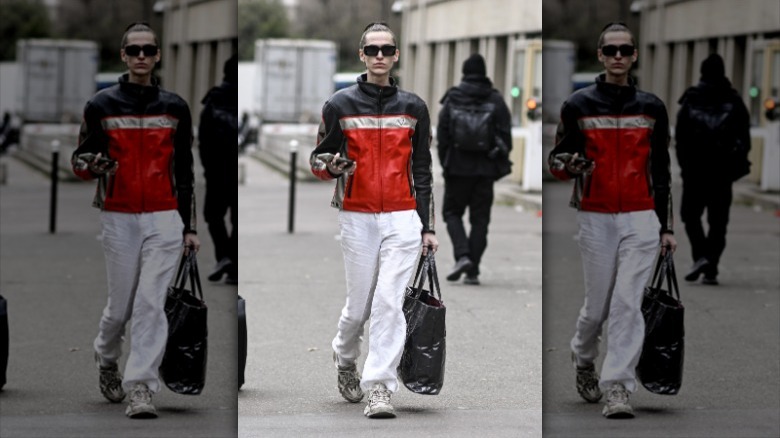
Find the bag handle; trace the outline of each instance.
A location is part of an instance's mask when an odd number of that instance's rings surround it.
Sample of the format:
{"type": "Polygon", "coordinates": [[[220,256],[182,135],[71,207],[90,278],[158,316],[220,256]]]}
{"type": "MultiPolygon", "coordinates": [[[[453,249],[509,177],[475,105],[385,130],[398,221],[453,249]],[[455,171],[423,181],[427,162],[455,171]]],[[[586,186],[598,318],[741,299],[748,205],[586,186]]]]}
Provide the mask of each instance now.
{"type": "Polygon", "coordinates": [[[418,265],[417,269],[412,286],[414,293],[413,297],[416,299],[419,299],[422,289],[425,284],[425,280],[429,270],[429,261],[427,256],[421,256],[418,265]]]}
{"type": "Polygon", "coordinates": [[[666,256],[658,255],[656,264],[651,282],[651,286],[657,290],[661,290],[663,286],[663,282],[666,272],[665,265],[666,256]],[[662,271],[662,266],[664,268],[662,271]]]}
{"type": "Polygon", "coordinates": [[[188,260],[188,256],[183,255],[180,257],[180,261],[176,276],[174,283],[174,287],[178,288],[180,290],[185,290],[187,278],[190,276],[190,264],[188,260]]]}
{"type": "Polygon", "coordinates": [[[673,255],[671,251],[667,251],[665,258],[665,262],[666,266],[665,269],[667,276],[667,282],[670,296],[676,295],[678,302],[681,302],[679,287],[676,276],[676,271],[674,265],[673,259],[673,255]]]}
{"type": "Polygon", "coordinates": [[[203,301],[203,294],[202,289],[197,262],[196,253],[195,251],[190,250],[187,257],[189,266],[190,283],[192,287],[192,294],[195,296],[199,296],[200,300],[203,301]]]}
{"type": "Polygon", "coordinates": [[[187,290],[187,280],[189,280],[191,287],[191,294],[194,296],[198,296],[203,302],[203,295],[197,263],[196,254],[194,251],[189,251],[188,255],[182,255],[174,284],[179,291],[183,291],[187,290]]]}
{"type": "Polygon", "coordinates": [[[440,285],[438,279],[437,269],[436,267],[434,255],[432,251],[429,251],[427,257],[430,259],[429,264],[429,278],[431,291],[432,295],[434,292],[438,294],[438,298],[441,303],[443,302],[440,285]]]}
{"type": "Polygon", "coordinates": [[[673,255],[671,251],[667,251],[666,255],[658,257],[651,285],[654,290],[663,292],[664,280],[666,280],[667,294],[673,297],[676,295],[677,300],[680,301],[679,287],[676,276],[676,272],[673,261],[673,255]]]}

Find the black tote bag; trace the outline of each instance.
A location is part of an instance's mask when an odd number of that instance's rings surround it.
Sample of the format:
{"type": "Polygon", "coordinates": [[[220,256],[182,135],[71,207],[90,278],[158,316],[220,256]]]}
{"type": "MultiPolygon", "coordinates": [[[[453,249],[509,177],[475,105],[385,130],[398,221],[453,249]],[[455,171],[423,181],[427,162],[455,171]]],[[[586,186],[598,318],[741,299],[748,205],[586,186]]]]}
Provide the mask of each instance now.
{"type": "Polygon", "coordinates": [[[647,390],[653,393],[667,395],[674,395],[678,393],[682,383],[684,355],[684,308],[680,300],[679,290],[671,252],[669,251],[665,256],[659,257],[651,285],[645,288],[642,306],[642,311],[645,322],[645,336],[642,353],[636,369],[638,379],[647,390]],[[667,289],[663,289],[664,278],[666,279],[667,289]]]}
{"type": "Polygon", "coordinates": [[[200,394],[205,384],[207,357],[207,306],[204,302],[195,253],[191,250],[188,255],[182,257],[174,285],[169,288],[165,306],[165,311],[169,326],[166,350],[160,369],[160,376],[170,390],[178,394],[195,395],[200,394]],[[188,278],[192,289],[187,289],[188,278]],[[195,295],[196,291],[200,298],[195,295]]]}
{"type": "Polygon", "coordinates": [[[241,389],[245,381],[245,368],[247,356],[247,334],[246,311],[246,306],[245,299],[238,295],[238,374],[238,389],[241,389]]]}
{"type": "Polygon", "coordinates": [[[406,340],[404,349],[398,369],[399,377],[406,388],[415,393],[421,394],[438,395],[443,385],[446,354],[446,328],[445,324],[446,308],[442,300],[433,253],[429,252],[427,256],[421,257],[412,286],[407,287],[403,305],[403,309],[407,325],[406,340]],[[429,281],[429,290],[424,289],[426,277],[429,281]],[[438,300],[434,295],[438,294],[438,300]]]}
{"type": "Polygon", "coordinates": [[[6,382],[6,374],[9,355],[9,330],[7,308],[7,301],[0,295],[0,389],[1,391],[6,382]]]}

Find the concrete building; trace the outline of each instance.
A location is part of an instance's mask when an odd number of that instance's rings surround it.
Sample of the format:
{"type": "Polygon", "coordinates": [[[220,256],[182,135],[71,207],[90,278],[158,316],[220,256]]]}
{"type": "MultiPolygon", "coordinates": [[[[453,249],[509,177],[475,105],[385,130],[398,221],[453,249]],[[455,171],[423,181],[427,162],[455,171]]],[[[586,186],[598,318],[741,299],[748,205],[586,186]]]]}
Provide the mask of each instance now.
{"type": "Polygon", "coordinates": [[[221,82],[223,64],[237,49],[237,0],[167,0],[159,2],[155,5],[155,10],[162,11],[163,17],[162,63],[161,76],[165,88],[177,93],[189,103],[196,124],[202,106],[199,102],[211,87],[221,82]]]}
{"type": "MultiPolygon", "coordinates": [[[[473,53],[480,53],[486,58],[488,76],[493,79],[494,86],[504,93],[507,102],[511,109],[513,104],[512,87],[523,85],[517,80],[534,79],[527,87],[522,87],[530,96],[534,95],[533,86],[541,93],[541,75],[526,74],[524,65],[518,69],[517,57],[519,48],[527,46],[530,41],[540,41],[542,25],[542,0],[404,0],[401,42],[400,73],[403,86],[421,96],[430,105],[431,115],[435,120],[438,114],[438,101],[448,88],[460,82],[462,63],[473,53]]],[[[540,62],[537,71],[541,73],[540,62]]]]}
{"type": "Polygon", "coordinates": [[[532,127],[529,132],[524,102],[531,97],[542,100],[541,34],[542,24],[542,0],[403,0],[392,7],[402,13],[399,72],[402,87],[419,95],[428,103],[433,123],[437,121],[440,108],[439,100],[450,87],[460,82],[462,63],[473,53],[481,53],[486,59],[487,75],[494,81],[494,87],[501,91],[513,115],[513,124],[519,128],[513,132],[515,149],[511,157],[515,164],[513,173],[507,178],[522,184],[525,190],[541,190],[541,128],[532,127]]]}
{"type": "Polygon", "coordinates": [[[667,103],[670,119],[673,124],[679,107],[677,101],[686,88],[698,82],[700,64],[710,53],[718,53],[724,58],[727,76],[742,96],[751,113],[753,144],[751,155],[753,168],[749,178],[766,190],[780,190],[780,128],[774,123],[768,123],[761,105],[769,97],[780,98],[780,7],[777,0],[756,0],[744,1],[722,0],[639,0],[634,5],[641,15],[639,43],[639,79],[643,88],[656,94],[667,103]]]}

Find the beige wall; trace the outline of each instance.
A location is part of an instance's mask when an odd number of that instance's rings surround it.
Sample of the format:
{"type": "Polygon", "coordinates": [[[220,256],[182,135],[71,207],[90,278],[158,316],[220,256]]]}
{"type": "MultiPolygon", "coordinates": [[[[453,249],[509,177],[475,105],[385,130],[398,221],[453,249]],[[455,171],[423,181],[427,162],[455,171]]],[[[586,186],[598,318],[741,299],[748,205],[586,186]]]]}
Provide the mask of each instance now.
{"type": "Polygon", "coordinates": [[[514,41],[540,35],[542,26],[542,0],[407,0],[403,13],[403,23],[401,39],[401,60],[399,73],[403,87],[418,94],[428,103],[433,121],[437,119],[440,106],[438,102],[448,88],[460,82],[462,62],[472,53],[479,52],[486,58],[488,76],[493,80],[496,88],[503,92],[508,104],[511,108],[510,90],[513,83],[514,41]]]}
{"type": "Polygon", "coordinates": [[[162,78],[165,88],[175,92],[189,102],[195,124],[197,122],[201,108],[200,101],[209,89],[221,82],[223,63],[236,51],[237,39],[237,0],[169,0],[164,11],[163,60],[162,78]]]}

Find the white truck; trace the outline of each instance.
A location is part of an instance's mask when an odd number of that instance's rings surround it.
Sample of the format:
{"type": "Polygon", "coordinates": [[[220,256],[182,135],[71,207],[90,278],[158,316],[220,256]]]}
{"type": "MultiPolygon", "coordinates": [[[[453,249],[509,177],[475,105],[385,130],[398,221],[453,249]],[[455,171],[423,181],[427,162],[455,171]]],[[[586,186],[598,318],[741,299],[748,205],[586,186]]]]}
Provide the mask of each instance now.
{"type": "Polygon", "coordinates": [[[575,44],[569,41],[555,40],[547,40],[543,42],[544,100],[542,104],[542,122],[557,124],[563,102],[569,97],[573,90],[572,83],[572,76],[575,70],[575,61],[576,49],[575,44]]]}
{"type": "Polygon", "coordinates": [[[85,104],[95,93],[95,80],[98,64],[98,44],[92,41],[41,39],[25,39],[17,41],[17,63],[19,67],[17,95],[18,109],[24,122],[75,123],[80,121],[85,104]]]}
{"type": "Polygon", "coordinates": [[[320,118],[322,106],[334,91],[333,77],[336,71],[336,42],[324,40],[288,39],[262,39],[255,42],[255,81],[253,89],[256,111],[261,123],[271,122],[292,123],[318,123],[320,118]]]}

